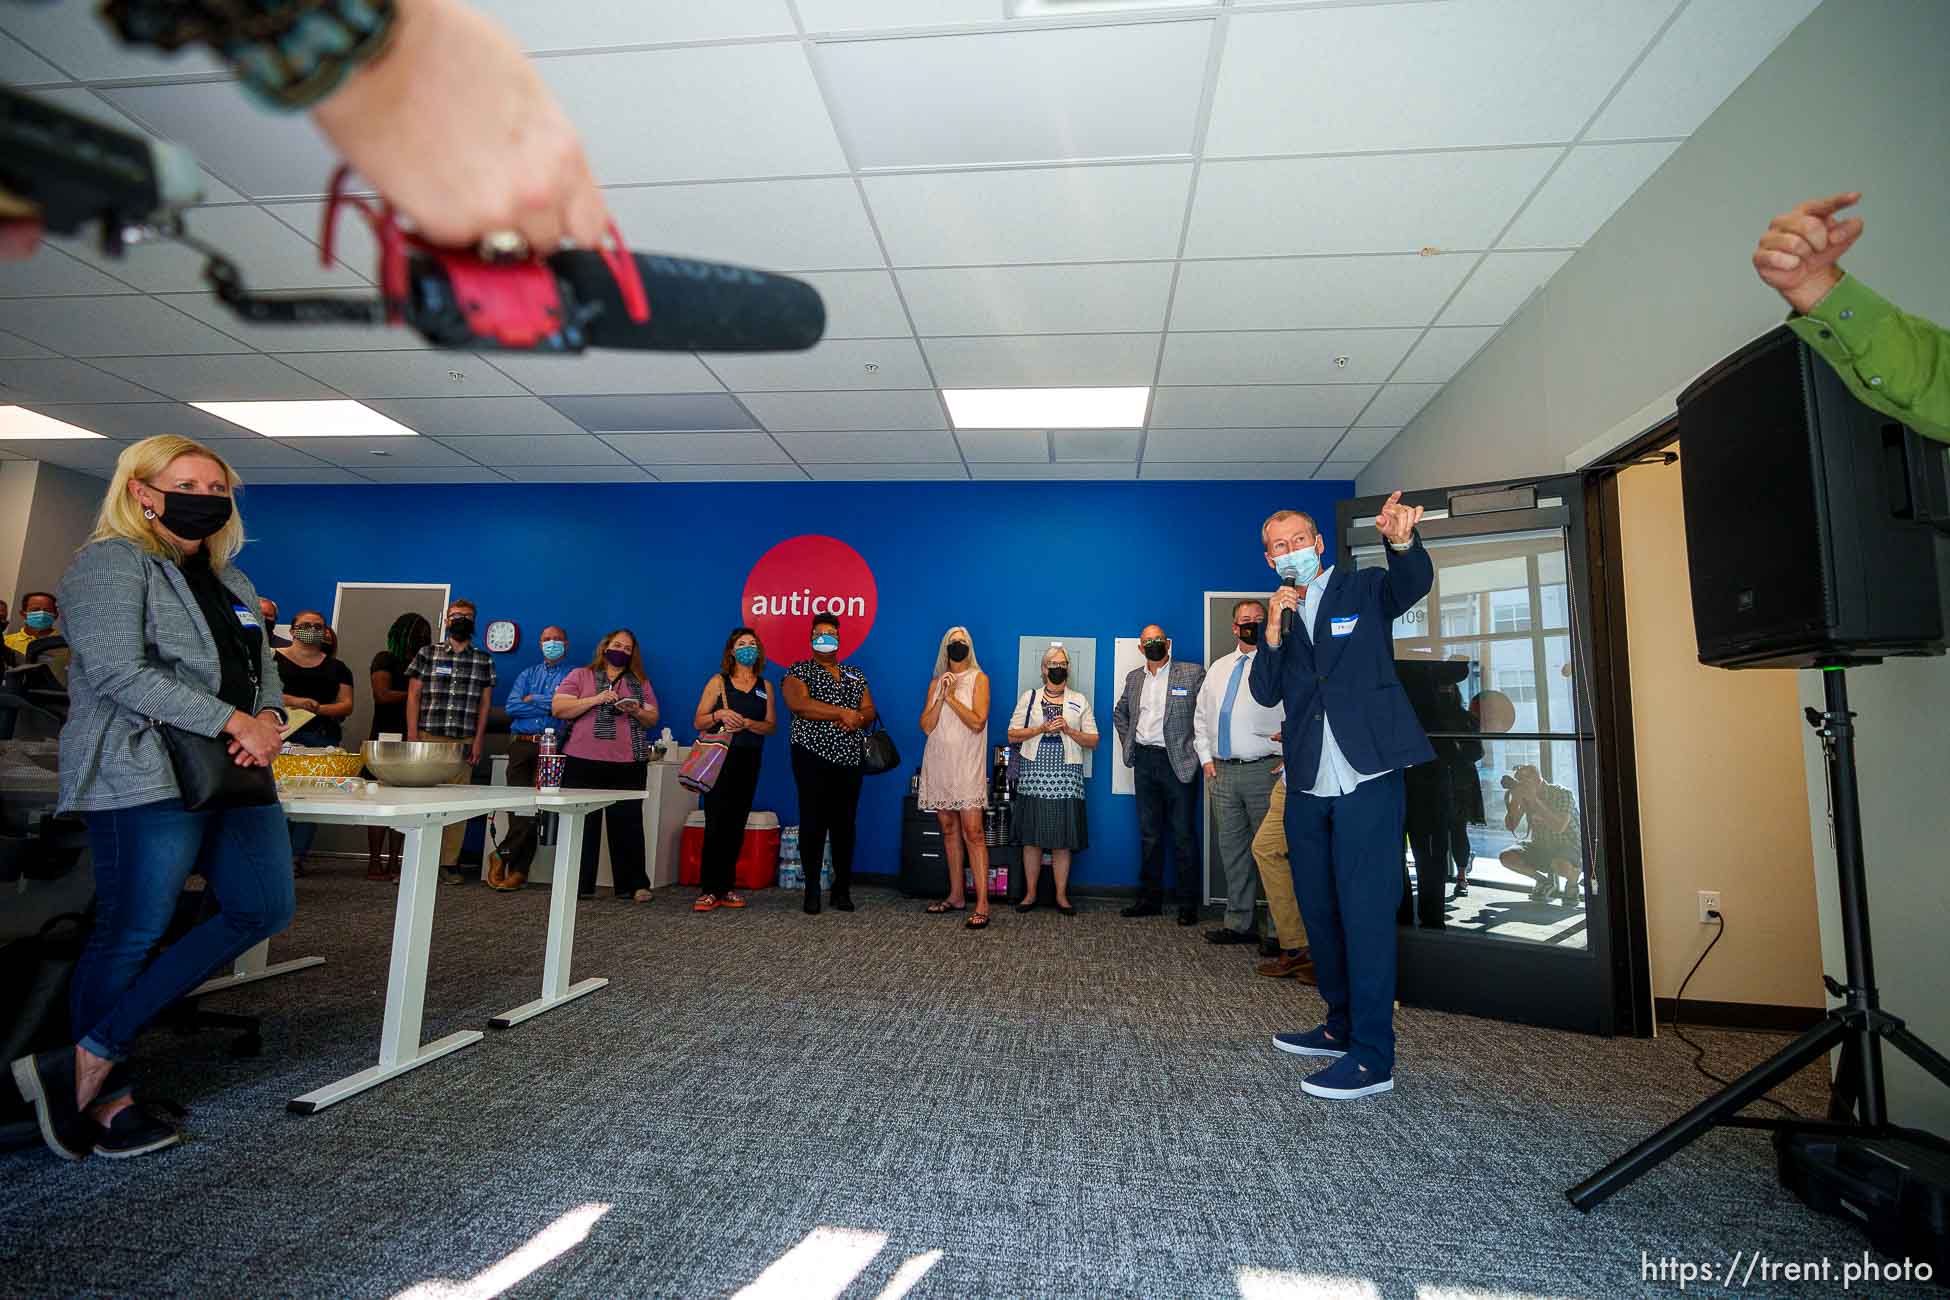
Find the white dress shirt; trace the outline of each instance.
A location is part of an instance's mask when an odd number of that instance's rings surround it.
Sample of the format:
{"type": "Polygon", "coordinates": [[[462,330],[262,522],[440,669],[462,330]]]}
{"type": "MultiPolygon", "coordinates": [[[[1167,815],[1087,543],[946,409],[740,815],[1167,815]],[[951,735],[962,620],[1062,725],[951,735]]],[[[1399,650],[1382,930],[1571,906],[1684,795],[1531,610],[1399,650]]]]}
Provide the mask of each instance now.
{"type": "Polygon", "coordinates": [[[1133,734],[1134,744],[1164,747],[1164,719],[1168,704],[1168,686],[1172,661],[1168,658],[1156,665],[1155,672],[1147,659],[1143,669],[1147,675],[1141,687],[1140,703],[1133,734]]]}
{"type": "MultiPolygon", "coordinates": [[[[1339,747],[1323,708],[1322,724],[1323,730],[1320,763],[1315,783],[1307,793],[1317,797],[1334,797],[1350,793],[1359,785],[1385,773],[1357,773],[1339,747]]],[[[1313,636],[1313,625],[1333,571],[1331,566],[1321,572],[1308,587],[1303,608],[1297,621],[1311,643],[1313,636]]]]}
{"type": "Polygon", "coordinates": [[[1248,684],[1256,651],[1235,651],[1220,658],[1209,667],[1200,690],[1195,711],[1194,749],[1200,765],[1215,761],[1219,754],[1219,720],[1224,708],[1226,691],[1238,663],[1245,661],[1230,717],[1230,759],[1257,760],[1279,752],[1279,745],[1270,738],[1282,730],[1283,709],[1260,706],[1254,698],[1248,684]]]}

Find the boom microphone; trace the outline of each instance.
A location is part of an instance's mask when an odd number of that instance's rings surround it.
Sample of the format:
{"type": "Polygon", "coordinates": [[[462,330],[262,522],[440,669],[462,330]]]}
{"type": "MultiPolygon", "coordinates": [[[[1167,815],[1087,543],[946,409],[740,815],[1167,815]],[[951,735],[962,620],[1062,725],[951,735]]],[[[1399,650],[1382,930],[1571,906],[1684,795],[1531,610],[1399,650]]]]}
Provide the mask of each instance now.
{"type": "MultiPolygon", "coordinates": [[[[1296,608],[1284,609],[1281,616],[1281,637],[1284,645],[1292,635],[1296,624],[1296,608]]],[[[1290,576],[1282,575],[1280,585],[1284,588],[1298,588],[1299,584],[1290,576]]]]}
{"type": "Polygon", "coordinates": [[[631,318],[616,279],[602,255],[593,251],[566,251],[547,258],[549,267],[577,303],[601,308],[586,326],[587,345],[591,347],[665,351],[745,352],[808,349],[822,338],[826,312],[818,291],[801,280],[744,267],[645,253],[633,255],[650,308],[650,319],[641,325],[631,318]]]}

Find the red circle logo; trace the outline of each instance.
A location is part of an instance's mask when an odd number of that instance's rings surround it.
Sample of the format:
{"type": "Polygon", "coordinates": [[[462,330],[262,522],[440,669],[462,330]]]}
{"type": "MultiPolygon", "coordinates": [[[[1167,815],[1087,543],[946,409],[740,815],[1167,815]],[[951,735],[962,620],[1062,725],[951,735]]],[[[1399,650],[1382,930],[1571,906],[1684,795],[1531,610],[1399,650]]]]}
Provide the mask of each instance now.
{"type": "Polygon", "coordinates": [[[810,654],[810,626],[813,615],[831,612],[840,619],[840,658],[846,658],[866,641],[877,615],[877,588],[871,569],[857,551],[838,539],[821,535],[802,535],[779,542],[761,556],[747,577],[741,606],[744,622],[758,631],[769,661],[787,665],[810,654]]]}

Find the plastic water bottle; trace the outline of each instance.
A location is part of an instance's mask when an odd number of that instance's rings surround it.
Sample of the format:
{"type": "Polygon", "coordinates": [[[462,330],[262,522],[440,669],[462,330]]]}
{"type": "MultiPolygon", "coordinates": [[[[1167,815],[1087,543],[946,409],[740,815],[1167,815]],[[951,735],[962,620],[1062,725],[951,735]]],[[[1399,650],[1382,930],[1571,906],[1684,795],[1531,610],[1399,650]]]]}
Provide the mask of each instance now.
{"type": "Polygon", "coordinates": [[[565,758],[558,750],[554,728],[547,728],[539,739],[539,751],[536,770],[536,789],[543,791],[557,791],[561,790],[565,763],[565,758]]]}

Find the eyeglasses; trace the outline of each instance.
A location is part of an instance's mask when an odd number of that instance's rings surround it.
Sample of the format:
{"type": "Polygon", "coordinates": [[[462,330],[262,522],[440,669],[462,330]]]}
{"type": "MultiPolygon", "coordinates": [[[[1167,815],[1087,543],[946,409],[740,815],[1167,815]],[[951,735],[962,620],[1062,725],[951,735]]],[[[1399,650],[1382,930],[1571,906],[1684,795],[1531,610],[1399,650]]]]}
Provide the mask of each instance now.
{"type": "Polygon", "coordinates": [[[292,625],[294,631],[305,630],[311,630],[324,631],[326,626],[321,623],[315,622],[306,622],[302,623],[296,623],[292,625]]]}

